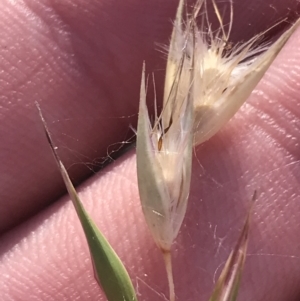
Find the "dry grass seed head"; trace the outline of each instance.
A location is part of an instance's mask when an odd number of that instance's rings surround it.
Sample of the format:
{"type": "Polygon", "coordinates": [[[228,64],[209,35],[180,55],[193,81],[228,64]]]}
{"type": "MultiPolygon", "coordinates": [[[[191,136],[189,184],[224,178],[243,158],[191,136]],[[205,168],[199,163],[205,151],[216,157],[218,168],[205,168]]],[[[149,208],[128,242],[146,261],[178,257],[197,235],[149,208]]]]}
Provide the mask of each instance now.
{"type": "Polygon", "coordinates": [[[285,43],[299,24],[299,20],[271,46],[257,44],[264,34],[259,34],[248,41],[237,45],[231,45],[229,41],[233,17],[233,11],[231,3],[230,23],[227,27],[223,24],[223,20],[216,3],[212,0],[214,11],[219,22],[220,29],[213,32],[207,13],[206,0],[198,0],[191,15],[183,22],[182,18],[183,12],[184,0],[180,0],[170,43],[167,65],[164,94],[164,105],[160,116],[156,112],[154,124],[150,122],[146,102],[145,68],[143,68],[137,136],[137,167],[138,183],[141,202],[146,221],[157,245],[164,252],[170,287],[170,301],[175,299],[170,256],[171,246],[178,233],[185,215],[190,186],[193,137],[195,144],[200,144],[211,137],[233,116],[248,97],[285,43]],[[203,25],[199,28],[196,24],[196,18],[201,13],[203,25]]]}
{"type": "Polygon", "coordinates": [[[171,111],[181,113],[167,115],[164,109],[160,115],[155,117],[154,125],[152,125],[149,118],[146,103],[145,70],[143,70],[143,74],[141,87],[140,104],[137,137],[137,165],[138,183],[142,207],[147,223],[156,242],[160,249],[165,251],[170,250],[173,241],[177,235],[185,214],[190,185],[192,148],[192,133],[193,120],[192,116],[193,110],[192,103],[189,96],[182,98],[182,102],[172,102],[171,111]]]}
{"type": "Polygon", "coordinates": [[[268,30],[257,35],[248,41],[233,46],[230,42],[230,37],[233,19],[233,11],[232,2],[230,2],[230,19],[228,25],[224,25],[222,16],[215,1],[212,0],[215,15],[219,23],[219,30],[213,30],[209,19],[205,0],[198,0],[192,12],[185,21],[181,20],[184,1],[180,1],[181,9],[177,10],[182,13],[176,17],[169,51],[165,84],[164,103],[168,108],[171,97],[175,102],[172,90],[180,91],[176,94],[176,101],[181,102],[180,98],[190,93],[194,103],[194,131],[195,137],[194,144],[198,145],[212,137],[221,127],[229,121],[249,96],[281,49],[299,24],[299,20],[273,44],[259,44],[268,30]],[[200,14],[201,20],[201,26],[196,26],[196,19],[200,14]],[[182,55],[186,57],[182,66],[182,55]],[[180,78],[176,76],[180,69],[180,78]],[[193,86],[190,80],[191,75],[193,86]]]}

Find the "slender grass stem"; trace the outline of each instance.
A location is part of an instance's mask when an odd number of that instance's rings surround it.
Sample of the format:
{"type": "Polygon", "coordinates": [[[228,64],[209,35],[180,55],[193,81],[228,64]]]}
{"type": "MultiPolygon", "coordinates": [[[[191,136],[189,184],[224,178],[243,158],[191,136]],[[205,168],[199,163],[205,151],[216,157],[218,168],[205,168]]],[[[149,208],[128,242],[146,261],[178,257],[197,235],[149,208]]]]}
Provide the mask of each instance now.
{"type": "Polygon", "coordinates": [[[167,275],[169,287],[169,300],[171,301],[175,301],[175,290],[173,277],[171,251],[169,251],[163,250],[163,258],[164,258],[167,275]]]}

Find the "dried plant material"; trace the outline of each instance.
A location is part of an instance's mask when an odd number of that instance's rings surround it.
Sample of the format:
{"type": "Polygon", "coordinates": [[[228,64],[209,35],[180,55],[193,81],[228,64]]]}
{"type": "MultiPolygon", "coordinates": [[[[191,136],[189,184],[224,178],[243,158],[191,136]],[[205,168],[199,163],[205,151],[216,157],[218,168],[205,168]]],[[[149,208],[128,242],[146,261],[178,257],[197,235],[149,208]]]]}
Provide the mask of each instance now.
{"type": "Polygon", "coordinates": [[[119,258],[106,239],[99,230],[84,208],[69,177],[67,172],[56,151],[56,148],[53,143],[48,129],[40,108],[38,104],[36,104],[43,124],[47,139],[59,168],[61,174],[82,226],[87,240],[93,263],[95,277],[102,288],[106,296],[108,301],[137,301],[137,297],[129,276],[124,266],[119,258]]]}
{"type": "Polygon", "coordinates": [[[142,76],[137,134],[137,166],[138,184],[141,202],[146,221],[156,243],[163,253],[165,259],[168,276],[170,291],[170,300],[175,300],[174,288],[172,275],[171,254],[171,246],[178,233],[186,212],[186,210],[190,187],[192,154],[192,144],[193,108],[189,93],[187,93],[180,103],[176,101],[170,102],[169,106],[171,113],[167,115],[165,110],[157,117],[157,113],[152,127],[149,117],[146,102],[145,69],[144,66],[142,76]],[[177,113],[172,116],[172,111],[177,113]]]}
{"type": "Polygon", "coordinates": [[[240,282],[242,274],[246,256],[248,242],[248,238],[250,225],[250,221],[255,201],[256,201],[256,191],[252,197],[252,201],[241,233],[236,245],[234,249],[231,253],[222,271],[216,284],[213,292],[211,297],[210,297],[209,301],[235,301],[237,297],[240,282]]]}
{"type": "Polygon", "coordinates": [[[170,301],[175,300],[174,286],[172,273],[171,254],[171,246],[178,233],[186,212],[190,184],[192,155],[192,144],[200,144],[211,137],[233,116],[248,97],[280,50],[298,25],[299,21],[270,47],[266,44],[259,46],[258,41],[265,35],[263,33],[254,37],[247,42],[229,48],[229,41],[233,18],[233,10],[231,5],[230,23],[227,30],[224,24],[216,3],[212,0],[215,13],[219,22],[220,29],[213,32],[206,9],[206,0],[198,0],[191,15],[182,20],[184,0],[180,0],[176,15],[169,49],[164,91],[163,109],[159,117],[156,110],[153,126],[150,122],[146,104],[145,69],[143,70],[137,135],[137,165],[138,183],[142,207],[147,223],[156,243],[163,253],[167,270],[170,292],[170,301]],[[196,18],[201,13],[203,25],[199,28],[196,24],[196,18]]]}
{"type": "Polygon", "coordinates": [[[230,22],[228,26],[224,25],[222,17],[216,3],[212,0],[215,14],[219,22],[219,30],[213,31],[209,19],[206,6],[206,0],[198,0],[192,13],[184,22],[182,18],[184,1],[180,0],[171,40],[168,57],[164,96],[164,104],[167,108],[176,90],[176,99],[180,104],[189,92],[194,102],[195,117],[194,128],[195,137],[194,144],[198,145],[212,137],[237,111],[249,96],[289,38],[300,24],[300,19],[274,43],[270,45],[265,43],[261,45],[259,44],[267,31],[257,35],[248,41],[233,46],[230,41],[233,17],[233,9],[231,4],[230,22]],[[196,21],[197,15],[201,15],[201,26],[197,28],[196,21]],[[191,88],[190,79],[191,75],[193,79],[193,87],[191,88]]]}

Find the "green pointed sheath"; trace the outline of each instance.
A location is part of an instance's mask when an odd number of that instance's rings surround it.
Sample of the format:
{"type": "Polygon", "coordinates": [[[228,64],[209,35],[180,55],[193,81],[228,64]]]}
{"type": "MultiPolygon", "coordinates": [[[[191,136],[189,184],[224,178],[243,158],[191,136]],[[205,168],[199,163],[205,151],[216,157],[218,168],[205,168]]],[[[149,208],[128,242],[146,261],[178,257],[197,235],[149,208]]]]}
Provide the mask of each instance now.
{"type": "Polygon", "coordinates": [[[38,104],[37,105],[40,116],[43,123],[46,135],[54,156],[56,160],[63,179],[80,221],[87,240],[93,263],[95,277],[102,288],[106,296],[108,301],[137,301],[136,294],[129,276],[124,266],[118,256],[105,238],[99,230],[84,208],[69,177],[67,172],[63,164],[57,154],[48,129],[38,104]]]}

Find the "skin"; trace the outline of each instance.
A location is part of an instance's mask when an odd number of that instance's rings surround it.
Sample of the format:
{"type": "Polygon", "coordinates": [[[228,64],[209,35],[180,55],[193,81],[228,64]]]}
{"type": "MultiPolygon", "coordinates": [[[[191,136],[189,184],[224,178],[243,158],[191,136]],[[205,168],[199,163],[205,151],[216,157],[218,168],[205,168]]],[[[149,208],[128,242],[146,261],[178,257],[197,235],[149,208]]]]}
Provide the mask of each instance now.
{"type": "MultiPolygon", "coordinates": [[[[68,197],[60,197],[65,191],[45,137],[34,103],[39,102],[63,161],[70,172],[74,183],[78,184],[91,174],[86,163],[98,161],[107,156],[107,147],[128,137],[129,124],[136,124],[142,61],[146,60],[148,73],[155,71],[158,96],[162,94],[165,57],[156,51],[156,43],[167,44],[170,34],[177,1],[115,1],[111,0],[85,1],[75,0],[29,1],[0,1],[0,29],[1,33],[0,62],[1,67],[0,124],[1,149],[0,156],[0,232],[0,282],[1,300],[106,300],[94,279],[84,235],[68,197]]],[[[220,270],[239,234],[253,191],[257,189],[259,194],[252,222],[249,250],[240,294],[241,300],[299,301],[300,259],[299,228],[300,224],[299,185],[300,168],[299,159],[300,31],[298,30],[287,44],[245,105],[220,133],[195,150],[195,156],[189,207],[183,227],[175,245],[173,257],[176,293],[179,300],[207,300],[220,270]]],[[[132,149],[78,187],[82,201],[127,267],[141,300],[163,300],[168,291],[162,258],[147,229],[140,209],[135,168],[135,153],[132,149]]],[[[246,39],[265,29],[290,11],[297,12],[297,2],[290,0],[274,0],[271,6],[255,0],[247,2],[247,11],[244,1],[236,1],[235,16],[236,31],[232,40],[246,39]]]]}

